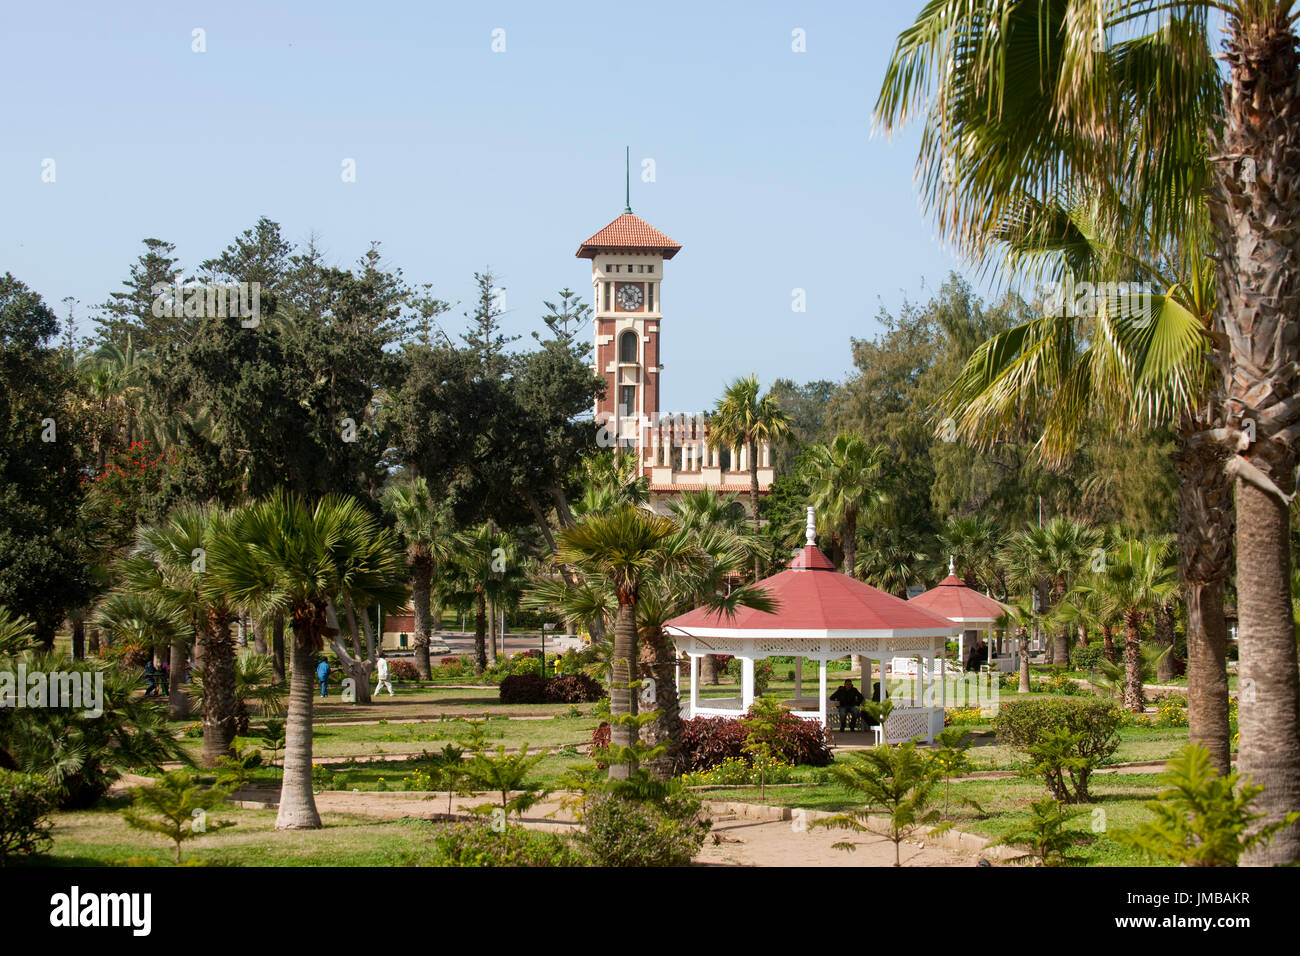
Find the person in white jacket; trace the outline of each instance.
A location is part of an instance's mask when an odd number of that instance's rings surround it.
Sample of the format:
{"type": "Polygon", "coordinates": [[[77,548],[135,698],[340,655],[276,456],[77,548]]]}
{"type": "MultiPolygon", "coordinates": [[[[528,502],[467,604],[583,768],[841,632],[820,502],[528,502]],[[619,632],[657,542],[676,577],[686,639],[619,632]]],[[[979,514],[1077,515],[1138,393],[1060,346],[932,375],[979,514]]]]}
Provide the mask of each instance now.
{"type": "Polygon", "coordinates": [[[389,675],[389,662],[382,654],[377,657],[376,670],[378,680],[375,692],[377,696],[380,690],[386,688],[390,696],[394,696],[394,694],[389,675]]]}

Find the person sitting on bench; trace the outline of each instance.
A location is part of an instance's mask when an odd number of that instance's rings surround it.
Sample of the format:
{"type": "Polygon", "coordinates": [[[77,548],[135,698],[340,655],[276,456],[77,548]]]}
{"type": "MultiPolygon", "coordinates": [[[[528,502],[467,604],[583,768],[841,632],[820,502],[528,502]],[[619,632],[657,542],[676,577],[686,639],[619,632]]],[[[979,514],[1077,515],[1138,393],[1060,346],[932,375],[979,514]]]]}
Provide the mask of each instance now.
{"type": "Polygon", "coordinates": [[[837,704],[840,724],[839,731],[844,733],[846,720],[848,721],[851,729],[856,730],[858,714],[858,709],[865,699],[853,684],[852,680],[846,679],[841,687],[834,692],[829,698],[837,704]]]}

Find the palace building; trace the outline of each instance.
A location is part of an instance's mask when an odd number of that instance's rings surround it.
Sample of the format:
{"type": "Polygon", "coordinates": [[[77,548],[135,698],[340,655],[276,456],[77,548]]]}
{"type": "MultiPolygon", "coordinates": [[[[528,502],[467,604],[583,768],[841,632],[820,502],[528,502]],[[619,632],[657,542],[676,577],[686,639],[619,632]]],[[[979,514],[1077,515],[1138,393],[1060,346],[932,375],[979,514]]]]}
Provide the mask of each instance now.
{"type": "MultiPolygon", "coordinates": [[[[709,428],[707,412],[667,414],[661,411],[661,389],[664,367],[661,335],[664,321],[662,289],[666,265],[683,247],[632,212],[628,204],[623,213],[580,245],[576,255],[592,261],[595,371],[606,379],[606,393],[595,405],[595,417],[610,445],[637,456],[639,474],[649,476],[652,509],[663,514],[669,501],[686,491],[713,488],[720,492],[738,492],[740,501],[748,506],[750,480],[747,448],[713,448],[708,440],[709,428]]],[[[761,495],[767,493],[774,477],[769,446],[759,445],[758,480],[761,495]]]]}

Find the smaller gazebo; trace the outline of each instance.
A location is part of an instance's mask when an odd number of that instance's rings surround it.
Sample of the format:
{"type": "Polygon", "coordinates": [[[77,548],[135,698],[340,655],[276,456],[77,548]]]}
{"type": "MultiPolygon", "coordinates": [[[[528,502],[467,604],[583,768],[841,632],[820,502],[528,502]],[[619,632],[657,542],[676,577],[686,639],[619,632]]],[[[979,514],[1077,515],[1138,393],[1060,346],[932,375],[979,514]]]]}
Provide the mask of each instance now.
{"type": "Polygon", "coordinates": [[[664,626],[679,650],[690,656],[690,689],[686,716],[741,716],[747,712],[755,697],[754,662],[758,659],[786,655],[819,661],[819,687],[816,711],[796,706],[794,715],[827,724],[827,662],[854,655],[864,660],[862,693],[871,699],[872,663],[878,664],[882,698],[887,695],[886,663],[897,658],[915,659],[915,686],[911,702],[892,711],[885,730],[891,741],[920,736],[930,741],[943,727],[944,701],[936,698],[931,668],[939,668],[946,641],[958,630],[952,622],[928,610],[837,572],[829,559],[816,547],[813,509],[809,508],[805,546],[783,571],[760,582],[779,605],[773,613],[742,607],[729,619],[704,606],[672,619],[664,626]],[[742,660],[742,697],[708,701],[704,707],[699,696],[699,663],[703,655],[730,654],[742,660]]]}
{"type": "MultiPolygon", "coordinates": [[[[961,626],[961,632],[958,637],[959,649],[958,653],[959,663],[965,664],[964,646],[967,635],[976,638],[981,631],[994,630],[997,621],[1008,611],[1007,607],[969,587],[955,573],[954,561],[950,558],[949,575],[933,588],[912,598],[909,603],[923,608],[961,626]]],[[[989,642],[989,661],[992,662],[992,642],[989,642]]]]}

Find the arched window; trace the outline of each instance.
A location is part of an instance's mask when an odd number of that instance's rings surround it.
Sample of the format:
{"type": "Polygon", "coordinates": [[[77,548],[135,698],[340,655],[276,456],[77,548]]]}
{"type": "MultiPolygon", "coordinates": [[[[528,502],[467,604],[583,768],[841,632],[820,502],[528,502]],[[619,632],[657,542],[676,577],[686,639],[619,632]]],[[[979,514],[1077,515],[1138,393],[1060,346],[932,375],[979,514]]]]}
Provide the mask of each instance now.
{"type": "Polygon", "coordinates": [[[636,363],[638,359],[638,352],[637,333],[632,330],[628,330],[621,334],[619,342],[619,361],[622,363],[636,363]]]}

